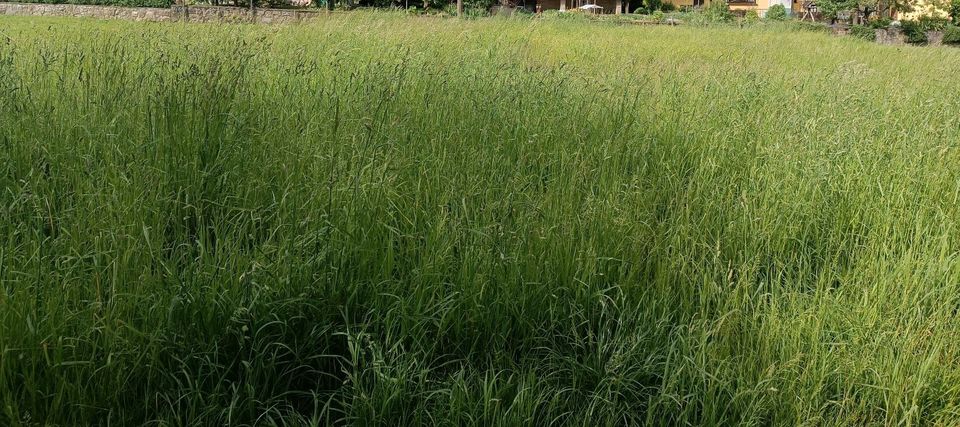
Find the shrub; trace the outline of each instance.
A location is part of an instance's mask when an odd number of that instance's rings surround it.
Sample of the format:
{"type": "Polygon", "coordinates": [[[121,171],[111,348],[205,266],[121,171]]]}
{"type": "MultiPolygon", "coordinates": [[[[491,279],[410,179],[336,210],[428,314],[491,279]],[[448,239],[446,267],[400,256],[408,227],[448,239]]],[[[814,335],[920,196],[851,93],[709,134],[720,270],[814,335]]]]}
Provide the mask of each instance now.
{"type": "Polygon", "coordinates": [[[852,25],[849,30],[851,36],[861,39],[869,41],[876,41],[876,30],[872,27],[860,25],[852,25]]]}
{"type": "Polygon", "coordinates": [[[960,45],[960,26],[953,25],[949,25],[944,28],[943,43],[953,45],[960,45]]]}
{"type": "Polygon", "coordinates": [[[748,10],[745,14],[744,19],[746,22],[752,24],[758,22],[760,19],[758,12],[754,10],[748,10]]]}
{"type": "Polygon", "coordinates": [[[927,41],[927,37],[923,28],[918,21],[901,21],[901,27],[906,39],[906,42],[915,44],[924,43],[927,41]]]}
{"type": "Polygon", "coordinates": [[[498,2],[494,0],[464,0],[464,15],[475,17],[484,16],[488,16],[493,5],[498,2]]]}
{"type": "Polygon", "coordinates": [[[633,11],[634,14],[643,15],[647,15],[651,12],[649,10],[643,7],[640,7],[633,11]]]}
{"type": "MultiPolygon", "coordinates": [[[[490,8],[468,7],[464,4],[463,11],[463,16],[466,18],[482,18],[490,15],[490,8]]],[[[456,8],[456,6],[453,7],[456,8]]]]}
{"type": "Polygon", "coordinates": [[[677,7],[672,3],[668,2],[664,2],[663,4],[662,2],[660,9],[661,11],[666,13],[673,12],[677,10],[677,7]]]}
{"type": "Polygon", "coordinates": [[[729,6],[726,0],[717,0],[711,2],[706,8],[701,9],[700,13],[704,21],[708,23],[722,23],[731,22],[733,19],[733,15],[729,9],[729,6]]]}
{"type": "Polygon", "coordinates": [[[774,21],[783,21],[789,18],[788,17],[787,12],[785,8],[782,4],[777,4],[770,7],[767,11],[766,15],[766,19],[774,21]]]}
{"type": "Polygon", "coordinates": [[[653,19],[657,22],[661,22],[665,19],[665,15],[662,11],[658,10],[656,10],[651,14],[653,19]]]}
{"type": "Polygon", "coordinates": [[[663,3],[662,0],[643,0],[643,4],[645,8],[651,11],[659,10],[663,3]]]}
{"type": "Polygon", "coordinates": [[[544,12],[540,15],[546,19],[553,19],[571,21],[585,21],[591,18],[586,13],[570,12],[561,12],[557,10],[549,10],[544,12]]]}
{"type": "Polygon", "coordinates": [[[885,29],[890,26],[892,21],[888,18],[880,18],[869,22],[869,26],[874,29],[885,29]]]}
{"type": "Polygon", "coordinates": [[[959,25],[960,25],[960,0],[952,0],[948,8],[948,11],[953,23],[959,25]]]}
{"type": "Polygon", "coordinates": [[[951,22],[948,18],[928,16],[923,16],[918,19],[917,23],[919,26],[921,31],[941,31],[951,22]]]}

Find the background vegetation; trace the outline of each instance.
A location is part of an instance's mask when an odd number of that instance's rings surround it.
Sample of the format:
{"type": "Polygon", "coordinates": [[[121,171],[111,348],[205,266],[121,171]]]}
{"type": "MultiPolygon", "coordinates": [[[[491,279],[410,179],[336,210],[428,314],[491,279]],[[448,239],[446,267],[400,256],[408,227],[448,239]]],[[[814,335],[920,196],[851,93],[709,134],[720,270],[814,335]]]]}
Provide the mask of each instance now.
{"type": "Polygon", "coordinates": [[[753,29],[616,26],[580,21],[430,20],[360,13],[294,26],[152,24],[85,20],[0,17],[0,425],[316,425],[334,421],[358,425],[538,425],[549,424],[837,425],[958,424],[960,395],[960,221],[960,123],[955,76],[960,53],[949,49],[887,48],[814,33],[759,27],[753,29]]]}

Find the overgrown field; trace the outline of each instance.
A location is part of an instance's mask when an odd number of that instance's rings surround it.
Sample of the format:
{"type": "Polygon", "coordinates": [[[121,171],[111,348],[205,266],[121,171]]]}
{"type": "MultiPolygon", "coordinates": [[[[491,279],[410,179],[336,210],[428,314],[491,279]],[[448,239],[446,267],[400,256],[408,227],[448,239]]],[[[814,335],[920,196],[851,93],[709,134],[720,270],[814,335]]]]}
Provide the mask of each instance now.
{"type": "Polygon", "coordinates": [[[853,40],[782,29],[647,27],[527,20],[444,20],[355,13],[300,26],[146,24],[67,19],[0,18],[0,425],[300,425],[339,422],[356,425],[668,425],[957,425],[960,421],[960,51],[934,48],[887,48],[853,40]]]}

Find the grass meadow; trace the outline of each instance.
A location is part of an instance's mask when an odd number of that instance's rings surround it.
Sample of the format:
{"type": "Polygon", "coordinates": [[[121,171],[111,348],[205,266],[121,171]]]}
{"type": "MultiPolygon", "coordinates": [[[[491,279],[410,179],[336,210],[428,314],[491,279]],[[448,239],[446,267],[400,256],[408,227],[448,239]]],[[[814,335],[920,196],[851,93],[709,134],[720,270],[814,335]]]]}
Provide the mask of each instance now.
{"type": "Polygon", "coordinates": [[[292,26],[156,24],[59,18],[0,18],[0,425],[688,425],[960,425],[960,164],[960,49],[892,47],[769,26],[749,29],[619,26],[588,22],[520,19],[430,19],[359,12],[292,26]]]}

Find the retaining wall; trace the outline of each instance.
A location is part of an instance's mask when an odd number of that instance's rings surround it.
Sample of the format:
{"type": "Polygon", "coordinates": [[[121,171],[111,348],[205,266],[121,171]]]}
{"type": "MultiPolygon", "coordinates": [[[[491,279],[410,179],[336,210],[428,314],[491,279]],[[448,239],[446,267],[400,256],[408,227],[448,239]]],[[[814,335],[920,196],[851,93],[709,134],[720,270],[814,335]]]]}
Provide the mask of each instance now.
{"type": "Polygon", "coordinates": [[[251,10],[246,8],[215,6],[189,6],[175,5],[170,8],[152,8],[59,4],[14,3],[0,2],[0,15],[89,17],[104,19],[122,19],[136,21],[148,21],[227,22],[284,23],[293,23],[311,19],[324,12],[306,10],[284,9],[257,9],[251,10]]]}
{"type": "Polygon", "coordinates": [[[167,21],[172,19],[171,9],[165,8],[141,8],[106,6],[58,4],[8,3],[0,2],[0,15],[50,16],[61,16],[90,17],[108,19],[123,19],[139,21],[167,21]]]}

